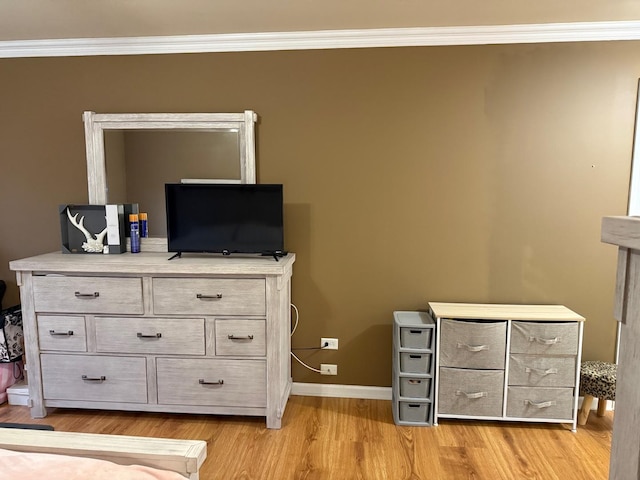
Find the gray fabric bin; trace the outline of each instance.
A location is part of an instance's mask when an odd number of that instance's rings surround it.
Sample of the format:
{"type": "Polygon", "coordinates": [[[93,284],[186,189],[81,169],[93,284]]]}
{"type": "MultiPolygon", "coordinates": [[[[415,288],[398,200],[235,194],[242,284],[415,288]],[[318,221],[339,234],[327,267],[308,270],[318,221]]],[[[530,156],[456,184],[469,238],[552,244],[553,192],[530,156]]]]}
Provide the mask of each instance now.
{"type": "Polygon", "coordinates": [[[563,419],[571,420],[573,416],[573,388],[568,388],[509,387],[507,399],[507,417],[528,418],[563,419]]]}
{"type": "Polygon", "coordinates": [[[550,356],[514,354],[510,355],[509,376],[509,385],[522,386],[559,387],[571,387],[575,385],[576,377],[576,358],[572,356],[550,356]]]}
{"type": "Polygon", "coordinates": [[[544,322],[534,322],[512,321],[511,344],[511,353],[521,353],[555,355],[563,354],[566,355],[576,355],[578,347],[579,324],[575,322],[562,322],[558,323],[544,322]]]}
{"type": "Polygon", "coordinates": [[[504,371],[500,370],[472,370],[449,368],[440,368],[439,392],[438,397],[440,413],[445,414],[467,415],[477,417],[485,416],[498,417],[502,416],[504,371]]]}
{"type": "Polygon", "coordinates": [[[503,321],[496,322],[488,321],[468,321],[444,319],[441,323],[440,366],[480,369],[504,369],[506,348],[506,332],[507,322],[503,321]]]}

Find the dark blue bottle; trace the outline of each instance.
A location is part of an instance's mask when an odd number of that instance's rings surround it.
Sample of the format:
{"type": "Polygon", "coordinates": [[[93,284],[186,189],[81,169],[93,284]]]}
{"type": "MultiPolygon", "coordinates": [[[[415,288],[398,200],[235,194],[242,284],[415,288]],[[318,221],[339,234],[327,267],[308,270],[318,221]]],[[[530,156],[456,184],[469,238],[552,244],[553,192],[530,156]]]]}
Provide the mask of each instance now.
{"type": "Polygon", "coordinates": [[[130,230],[130,237],[131,253],[140,253],[140,234],[138,216],[137,214],[129,214],[130,230]]]}
{"type": "Polygon", "coordinates": [[[140,222],[140,238],[144,238],[148,237],[148,228],[147,217],[147,213],[141,213],[139,214],[140,222]]]}

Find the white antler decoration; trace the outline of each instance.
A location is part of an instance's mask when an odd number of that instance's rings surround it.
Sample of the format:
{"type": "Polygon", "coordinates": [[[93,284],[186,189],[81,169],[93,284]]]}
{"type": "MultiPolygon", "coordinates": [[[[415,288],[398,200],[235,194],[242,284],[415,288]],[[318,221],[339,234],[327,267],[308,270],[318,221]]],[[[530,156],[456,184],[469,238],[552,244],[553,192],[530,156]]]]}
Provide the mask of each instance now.
{"type": "Polygon", "coordinates": [[[67,209],[67,215],[71,223],[85,235],[86,241],[82,245],[83,250],[93,253],[98,252],[102,252],[104,248],[103,241],[107,231],[107,226],[103,231],[96,235],[95,240],[92,235],[84,226],[83,224],[85,216],[81,217],[79,221],[77,219],[79,212],[72,216],[68,207],[67,209]]]}

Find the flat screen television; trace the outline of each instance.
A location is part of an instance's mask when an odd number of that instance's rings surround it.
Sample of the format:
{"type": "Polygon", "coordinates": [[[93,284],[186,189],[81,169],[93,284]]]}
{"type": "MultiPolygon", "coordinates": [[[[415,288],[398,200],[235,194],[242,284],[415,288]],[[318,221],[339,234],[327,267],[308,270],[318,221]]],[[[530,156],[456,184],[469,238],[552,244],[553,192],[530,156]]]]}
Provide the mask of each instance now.
{"type": "Polygon", "coordinates": [[[284,255],[283,210],[283,186],[279,184],[233,184],[186,183],[182,184],[165,184],[168,250],[179,256],[184,252],[222,253],[228,255],[235,253],[243,253],[269,255],[277,258],[284,255]]]}

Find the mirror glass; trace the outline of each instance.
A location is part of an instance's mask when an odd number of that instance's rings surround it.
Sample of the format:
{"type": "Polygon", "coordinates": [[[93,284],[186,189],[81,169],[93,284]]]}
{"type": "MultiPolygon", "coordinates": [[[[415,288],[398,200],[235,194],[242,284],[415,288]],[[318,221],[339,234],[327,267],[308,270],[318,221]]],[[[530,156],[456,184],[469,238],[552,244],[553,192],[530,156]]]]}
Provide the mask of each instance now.
{"type": "Polygon", "coordinates": [[[140,211],[148,214],[149,221],[148,226],[150,236],[166,236],[165,203],[164,183],[178,183],[183,179],[215,179],[241,183],[239,134],[237,130],[222,131],[186,130],[175,130],[109,130],[104,132],[104,145],[108,203],[138,203],[140,211]]]}
{"type": "Polygon", "coordinates": [[[84,112],[89,204],[95,205],[127,203],[138,203],[139,211],[147,213],[150,238],[143,239],[140,249],[151,251],[166,251],[166,223],[164,189],[165,183],[177,183],[183,181],[196,181],[244,183],[255,183],[255,123],[258,117],[252,110],[241,113],[129,114],[98,114],[94,112],[84,112]]]}

